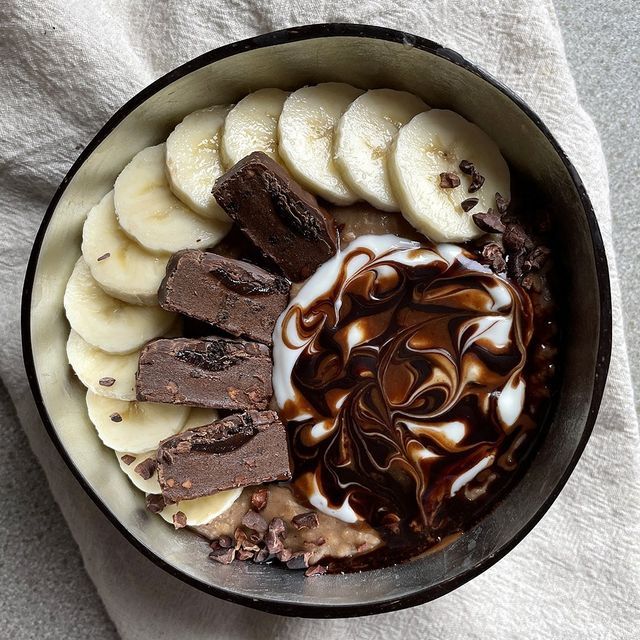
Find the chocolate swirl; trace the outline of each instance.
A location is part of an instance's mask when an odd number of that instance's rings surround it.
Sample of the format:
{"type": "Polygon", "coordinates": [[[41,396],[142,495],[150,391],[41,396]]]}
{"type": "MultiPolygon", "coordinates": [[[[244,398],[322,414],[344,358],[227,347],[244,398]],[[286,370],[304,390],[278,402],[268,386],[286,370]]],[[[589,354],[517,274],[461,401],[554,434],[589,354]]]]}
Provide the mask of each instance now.
{"type": "Polygon", "coordinates": [[[443,504],[479,472],[493,464],[503,439],[516,428],[523,407],[525,382],[522,373],[532,332],[532,315],[528,295],[472,260],[463,250],[446,244],[435,247],[386,236],[362,236],[324,266],[302,288],[278,322],[274,342],[274,385],[281,414],[288,422],[294,470],[294,489],[298,495],[320,510],[352,523],[363,518],[370,525],[397,533],[399,529],[416,532],[437,526],[443,504]]]}

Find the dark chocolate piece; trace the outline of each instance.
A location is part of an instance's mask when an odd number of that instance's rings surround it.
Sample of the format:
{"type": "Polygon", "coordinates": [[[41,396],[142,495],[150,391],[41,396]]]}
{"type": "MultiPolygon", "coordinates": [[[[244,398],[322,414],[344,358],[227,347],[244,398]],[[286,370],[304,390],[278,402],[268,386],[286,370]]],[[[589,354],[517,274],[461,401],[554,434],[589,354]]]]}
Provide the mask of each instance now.
{"type": "Polygon", "coordinates": [[[166,505],[163,495],[153,494],[148,494],[145,499],[146,509],[153,513],[158,513],[162,511],[166,505]]]}
{"type": "Polygon", "coordinates": [[[241,521],[242,525],[259,533],[263,534],[267,531],[268,527],[268,523],[260,514],[253,510],[249,510],[243,517],[241,521]]]}
{"type": "Polygon", "coordinates": [[[117,423],[122,422],[123,418],[122,417],[118,412],[114,412],[109,416],[111,420],[112,421],[117,423]]]}
{"type": "Polygon", "coordinates": [[[479,200],[478,198],[475,198],[471,197],[473,198],[468,198],[461,202],[461,207],[465,213],[472,209],[478,204],[479,200]]]}
{"type": "Polygon", "coordinates": [[[468,189],[468,193],[474,193],[478,191],[483,185],[486,179],[481,174],[474,170],[471,183],[468,189]]]}
{"type": "Polygon", "coordinates": [[[211,424],[178,434],[161,442],[157,453],[159,482],[166,502],[173,502],[210,495],[218,491],[280,480],[288,480],[291,476],[285,429],[274,411],[250,411],[240,414],[234,414],[211,424]]]}
{"type": "Polygon", "coordinates": [[[107,387],[111,387],[116,382],[115,378],[109,377],[104,377],[99,380],[99,385],[107,387]]]}
{"type": "Polygon", "coordinates": [[[319,523],[317,515],[315,512],[311,511],[296,515],[292,518],[292,522],[295,528],[299,530],[306,529],[313,529],[318,527],[319,523]]]}
{"type": "Polygon", "coordinates": [[[124,464],[128,466],[134,462],[136,458],[135,456],[129,454],[125,454],[120,458],[124,464]]]}
{"type": "Polygon", "coordinates": [[[495,212],[493,208],[489,208],[488,212],[476,213],[472,215],[475,224],[482,230],[488,233],[503,233],[505,230],[505,225],[501,219],[501,215],[495,212]]]}
{"type": "Polygon", "coordinates": [[[297,184],[280,165],[263,153],[255,152],[244,158],[217,180],[213,192],[216,200],[250,240],[270,259],[280,268],[286,277],[295,282],[302,281],[314,273],[318,266],[336,254],[337,238],[334,218],[321,208],[314,197],[297,184]]]}
{"type": "Polygon", "coordinates": [[[221,548],[213,551],[209,554],[209,558],[212,560],[222,564],[229,564],[233,561],[235,557],[236,551],[233,547],[229,548],[221,548]]]}
{"type": "Polygon", "coordinates": [[[501,216],[506,214],[508,208],[509,202],[498,192],[496,192],[495,197],[496,203],[496,207],[501,216]]]}
{"type": "Polygon", "coordinates": [[[249,263],[198,250],[185,250],[174,254],[168,264],[166,274],[158,293],[160,306],[167,310],[182,314],[210,324],[230,334],[270,344],[275,322],[288,303],[290,283],[281,276],[275,276],[260,268],[249,263]]]}
{"type": "Polygon", "coordinates": [[[150,479],[154,474],[156,470],[157,465],[155,459],[151,458],[147,458],[137,465],[134,470],[139,475],[146,480],[150,479]]]}
{"type": "Polygon", "coordinates": [[[460,180],[459,176],[455,173],[451,172],[443,172],[439,174],[439,188],[446,189],[455,188],[460,185],[460,180]]]}
{"type": "Polygon", "coordinates": [[[268,347],[262,344],[235,339],[216,337],[198,339],[186,338],[159,339],[149,342],[141,352],[136,380],[137,400],[232,410],[253,409],[265,409],[268,405],[272,394],[271,377],[272,363],[268,347]]]}
{"type": "Polygon", "coordinates": [[[475,171],[475,167],[473,163],[467,160],[462,160],[459,164],[459,169],[464,173],[468,175],[472,175],[475,171]]]}
{"type": "Polygon", "coordinates": [[[503,273],[506,269],[506,263],[504,255],[500,246],[496,242],[492,242],[485,245],[482,250],[482,256],[487,264],[489,264],[492,270],[497,273],[503,273]]]}
{"type": "Polygon", "coordinates": [[[268,488],[263,487],[253,492],[250,502],[251,506],[253,510],[259,512],[263,510],[266,506],[268,501],[269,493],[268,488]]]}
{"type": "Polygon", "coordinates": [[[102,261],[110,257],[111,254],[108,252],[103,254],[96,259],[98,261],[102,261]]]}
{"type": "Polygon", "coordinates": [[[279,554],[284,548],[283,542],[286,537],[286,527],[283,520],[277,517],[272,519],[268,526],[268,530],[265,536],[265,540],[266,546],[270,554],[279,554]]]}
{"type": "Polygon", "coordinates": [[[172,519],[175,529],[180,529],[186,527],[187,523],[187,519],[185,514],[180,510],[173,515],[172,519]]]}

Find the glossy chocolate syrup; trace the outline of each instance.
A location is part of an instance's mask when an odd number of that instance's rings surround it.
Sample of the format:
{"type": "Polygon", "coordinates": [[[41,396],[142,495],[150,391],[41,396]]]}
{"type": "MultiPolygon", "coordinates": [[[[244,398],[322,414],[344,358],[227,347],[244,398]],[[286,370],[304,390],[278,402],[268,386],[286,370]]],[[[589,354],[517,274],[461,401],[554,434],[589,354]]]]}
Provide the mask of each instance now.
{"type": "Polygon", "coordinates": [[[281,418],[287,420],[293,466],[293,488],[299,500],[350,523],[364,522],[378,530],[386,543],[383,549],[332,567],[355,569],[390,563],[418,554],[466,526],[517,467],[517,454],[535,425],[541,398],[530,392],[531,365],[525,366],[533,331],[533,308],[528,293],[475,262],[472,255],[457,247],[399,240],[393,236],[362,236],[324,266],[305,284],[279,322],[274,341],[274,379],[281,418]]]}

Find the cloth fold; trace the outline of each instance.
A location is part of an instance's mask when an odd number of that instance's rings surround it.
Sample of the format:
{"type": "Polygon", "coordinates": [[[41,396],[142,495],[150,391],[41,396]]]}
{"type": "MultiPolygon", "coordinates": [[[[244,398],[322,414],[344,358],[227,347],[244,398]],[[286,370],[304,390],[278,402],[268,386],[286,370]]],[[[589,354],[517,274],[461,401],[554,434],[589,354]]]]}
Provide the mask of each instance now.
{"type": "Polygon", "coordinates": [[[580,105],[565,57],[558,24],[550,0],[487,0],[481,3],[456,0],[374,0],[260,1],[245,0],[170,2],[107,0],[102,2],[5,0],[0,7],[4,126],[0,131],[0,183],[3,195],[0,205],[0,279],[5,298],[0,314],[6,337],[0,345],[0,372],[18,410],[18,415],[81,551],[87,569],[122,638],[284,638],[511,638],[633,638],[640,627],[640,446],[622,325],[621,300],[612,243],[606,167],[595,127],[580,105]],[[21,361],[19,334],[20,290],[31,244],[50,197],[82,147],[121,104],[161,74],[203,52],[229,42],[279,28],[324,21],[369,23],[404,29],[447,45],[479,64],[521,95],[546,122],[580,172],[596,210],[608,253],[613,294],[614,348],[607,388],[597,424],[582,459],[562,494],[534,531],[503,560],[476,579],[435,602],[405,611],[352,620],[312,621],[277,617],[223,602],[184,585],[141,556],[112,527],[76,483],[48,439],[31,400],[21,361]]]}

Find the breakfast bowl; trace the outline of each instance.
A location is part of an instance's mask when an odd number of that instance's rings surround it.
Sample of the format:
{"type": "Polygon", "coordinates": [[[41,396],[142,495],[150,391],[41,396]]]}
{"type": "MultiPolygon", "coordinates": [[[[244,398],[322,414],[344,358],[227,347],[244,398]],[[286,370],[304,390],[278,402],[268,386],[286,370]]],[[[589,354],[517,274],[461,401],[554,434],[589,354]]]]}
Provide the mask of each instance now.
{"type": "Polygon", "coordinates": [[[43,423],[58,451],[88,495],[130,543],[159,566],[186,583],[220,598],[273,613],[323,618],[368,615],[418,605],[448,593],[493,565],[525,537],[555,500],[578,461],[594,425],[603,392],[611,349],[611,309],[606,255],[591,203],[576,171],[540,118],[514,93],[454,51],[408,33],[364,25],[332,24],[291,28],[225,46],[194,59],[154,82],[117,111],[79,156],[52,199],[35,240],[26,275],[22,306],[23,351],[27,374],[43,423]],[[562,291],[561,340],[556,389],[534,450],[505,494],[482,517],[460,535],[414,559],[363,572],[339,573],[307,579],[300,573],[265,564],[244,563],[218,564],[207,562],[202,539],[188,531],[177,532],[145,509],[144,498],[120,471],[117,458],[100,441],[87,416],[84,390],[69,367],[66,348],[69,331],[63,304],[65,288],[79,256],[83,225],[88,211],[110,191],[121,170],[143,149],[163,142],[185,115],[213,104],[231,104],[260,88],[275,87],[288,90],[323,82],[345,82],[365,90],[383,87],[412,92],[433,107],[451,109],[480,126],[496,143],[512,168],[527,177],[546,198],[555,214],[553,233],[562,291]]]}

